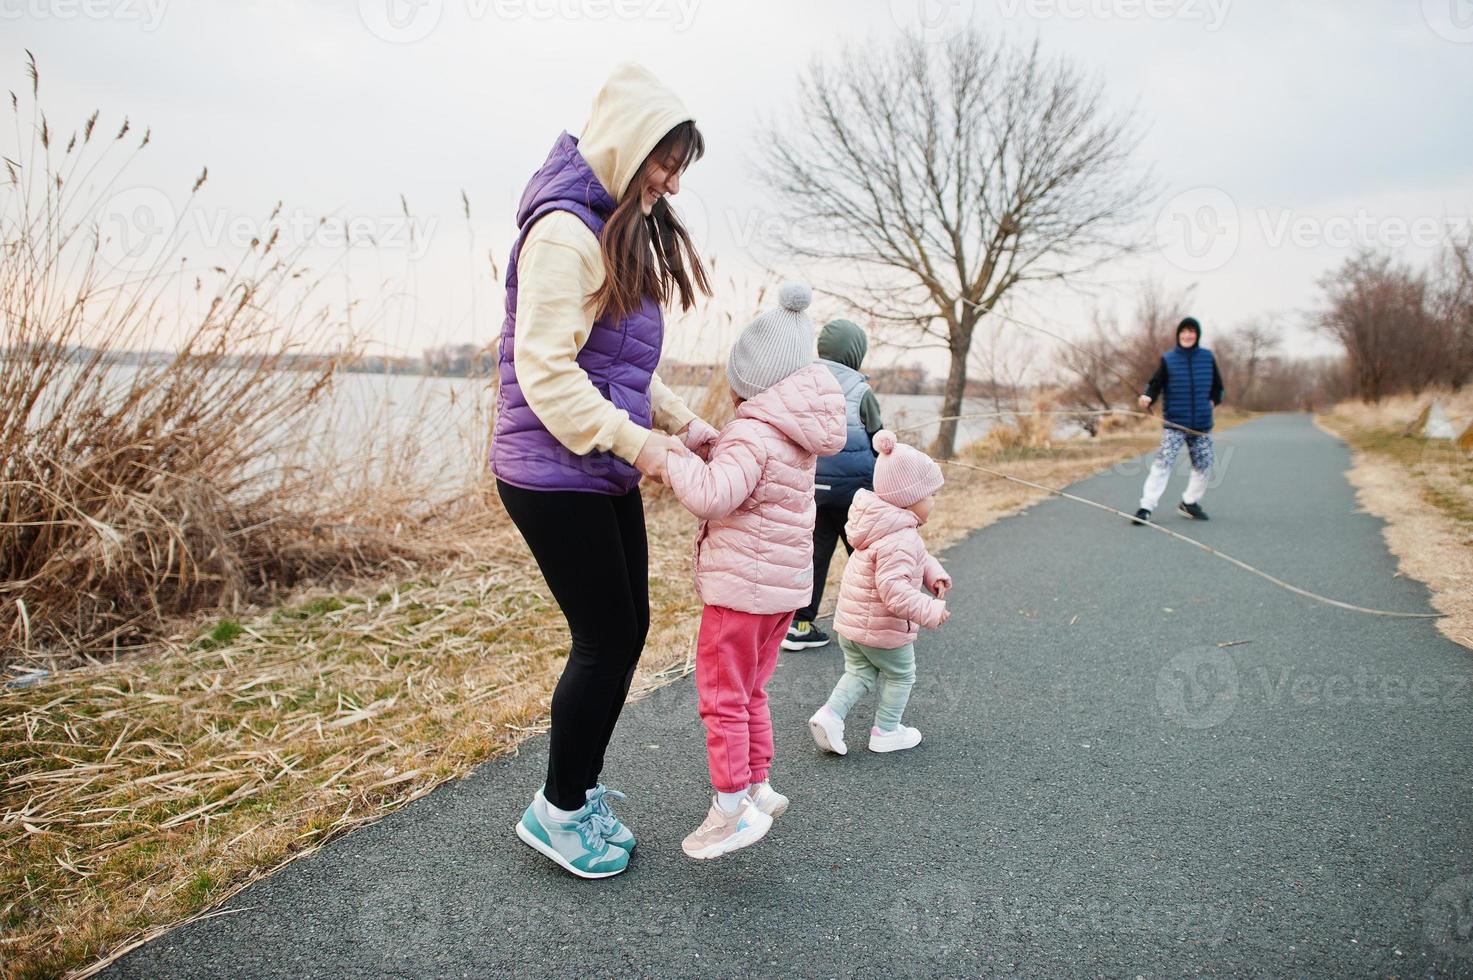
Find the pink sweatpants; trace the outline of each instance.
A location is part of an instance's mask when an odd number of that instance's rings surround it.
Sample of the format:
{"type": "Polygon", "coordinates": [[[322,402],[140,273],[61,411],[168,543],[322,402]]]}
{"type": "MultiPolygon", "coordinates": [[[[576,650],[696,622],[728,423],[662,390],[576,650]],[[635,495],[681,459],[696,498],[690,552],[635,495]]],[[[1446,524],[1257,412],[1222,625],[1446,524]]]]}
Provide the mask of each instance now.
{"type": "Polygon", "coordinates": [[[767,780],[773,756],[773,735],[765,685],[775,670],[781,645],[794,613],[754,614],[707,604],[703,611],[698,639],[696,666],[699,712],[707,730],[708,760],[712,784],[718,792],[743,792],[750,784],[767,780]]]}

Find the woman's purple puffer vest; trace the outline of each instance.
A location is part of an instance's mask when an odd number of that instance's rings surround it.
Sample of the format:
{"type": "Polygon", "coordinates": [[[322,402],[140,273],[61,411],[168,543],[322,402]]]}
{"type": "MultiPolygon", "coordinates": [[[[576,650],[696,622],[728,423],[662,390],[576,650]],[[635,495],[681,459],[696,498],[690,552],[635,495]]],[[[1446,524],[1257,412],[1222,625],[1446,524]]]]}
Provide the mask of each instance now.
{"type": "MultiPolygon", "coordinates": [[[[538,219],[552,211],[563,210],[578,216],[597,237],[616,204],[577,149],[577,141],[565,132],[559,137],[547,159],[525,188],[517,214],[519,236],[511,252],[506,277],[506,313],[498,349],[499,393],[490,459],[491,470],[501,480],[524,489],[578,491],[622,495],[637,486],[641,475],[632,465],[606,451],[575,456],[548,431],[526,403],[515,372],[515,336],[518,257],[527,233],[538,219]]],[[[664,320],[659,304],[647,296],[638,312],[618,319],[602,316],[593,323],[590,335],[576,359],[600,393],[641,426],[651,427],[650,383],[662,351],[664,320]]]]}

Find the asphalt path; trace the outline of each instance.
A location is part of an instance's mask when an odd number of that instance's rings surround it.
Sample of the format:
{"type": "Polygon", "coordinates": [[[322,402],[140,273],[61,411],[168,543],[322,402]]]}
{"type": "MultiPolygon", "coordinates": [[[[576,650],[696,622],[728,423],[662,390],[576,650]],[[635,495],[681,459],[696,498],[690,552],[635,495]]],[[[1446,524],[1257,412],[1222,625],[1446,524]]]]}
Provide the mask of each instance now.
{"type": "MultiPolygon", "coordinates": [[[[626,709],[609,755],[605,781],[631,795],[619,812],[640,838],[629,872],[604,882],[573,879],[519,842],[512,828],[545,769],[544,737],[283,869],[232,898],[224,914],[178,928],[113,964],[111,977],[856,976],[1473,976],[1473,657],[1423,620],[1389,620],[1317,605],[1176,541],[1076,503],[1053,499],[974,534],[942,556],[955,581],[950,622],[918,642],[918,681],[905,719],[925,733],[913,751],[878,756],[863,749],[873,698],[855,709],[847,758],[819,754],[804,725],[841,670],[836,648],[784,654],[770,688],[777,738],[774,783],[793,803],[763,842],[712,863],[687,860],[678,845],[704,814],[709,794],[693,679],[681,679],[626,709]]],[[[1359,511],[1346,477],[1348,450],[1302,416],[1270,416],[1223,433],[1205,524],[1172,513],[1185,479],[1177,475],[1157,515],[1161,522],[1304,587],[1364,606],[1430,612],[1426,587],[1397,575],[1376,518],[1359,511]]],[[[1148,457],[1074,485],[1073,492],[1132,512],[1148,457]]]]}

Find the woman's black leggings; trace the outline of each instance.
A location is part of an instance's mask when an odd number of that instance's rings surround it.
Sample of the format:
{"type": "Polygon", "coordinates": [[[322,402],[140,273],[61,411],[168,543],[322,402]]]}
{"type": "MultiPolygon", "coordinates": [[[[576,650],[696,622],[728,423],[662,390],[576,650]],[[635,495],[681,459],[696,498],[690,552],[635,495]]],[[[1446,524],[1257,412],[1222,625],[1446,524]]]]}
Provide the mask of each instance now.
{"type": "Polygon", "coordinates": [[[498,492],[509,515],[526,541],[550,589],[567,620],[572,640],[570,656],[552,698],[550,751],[545,796],[555,807],[576,810],[586,803],[586,791],[598,783],[606,750],[624,703],[649,627],[648,552],[642,501],[638,488],[618,497],[589,492],[526,490],[497,480],[498,492]]]}

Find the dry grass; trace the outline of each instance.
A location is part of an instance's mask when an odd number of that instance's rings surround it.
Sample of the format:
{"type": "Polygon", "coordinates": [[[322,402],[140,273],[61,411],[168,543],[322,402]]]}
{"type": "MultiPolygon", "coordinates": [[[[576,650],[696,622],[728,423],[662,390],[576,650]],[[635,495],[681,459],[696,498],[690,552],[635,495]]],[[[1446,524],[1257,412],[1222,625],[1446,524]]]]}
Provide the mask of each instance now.
{"type": "MultiPolygon", "coordinates": [[[[405,515],[377,481],[373,512],[367,515],[316,459],[307,436],[323,413],[340,363],[315,351],[351,352],[354,342],[341,314],[316,299],[323,281],[300,264],[307,243],[281,243],[280,204],[231,267],[199,265],[183,254],[182,217],[171,226],[156,210],[111,213],[130,192],[113,197],[129,163],[151,140],[125,120],[104,132],[95,112],[64,140],[35,102],[40,77],[32,60],[30,100],[11,99],[18,144],[5,152],[5,193],[0,196],[0,644],[0,664],[55,668],[104,659],[157,639],[195,611],[268,598],[305,581],[375,570],[399,558],[424,560],[432,546],[391,532],[405,515]],[[136,353],[162,345],[170,352],[140,359],[136,353]]],[[[181,215],[196,207],[206,170],[182,198],[181,215]]]]}
{"type": "Polygon", "coordinates": [[[1401,572],[1427,584],[1433,590],[1433,606],[1447,616],[1438,621],[1439,629],[1452,640],[1473,649],[1473,459],[1450,442],[1402,434],[1433,399],[1441,401],[1459,433],[1473,423],[1473,388],[1460,391],[1396,397],[1374,405],[1353,402],[1340,404],[1317,418],[1321,425],[1347,441],[1355,451],[1355,464],[1349,475],[1365,508],[1388,522],[1384,532],[1389,549],[1399,558],[1401,572]]]}
{"type": "MultiPolygon", "coordinates": [[[[492,505],[484,527],[468,544],[477,557],[408,581],[311,597],[283,609],[206,623],[191,642],[168,641],[151,655],[65,673],[40,686],[0,695],[0,850],[0,929],[6,975],[41,976],[76,968],[213,906],[254,878],[367,820],[374,819],[541,729],[565,650],[565,627],[515,532],[492,505]]],[[[668,498],[650,502],[652,630],[636,687],[642,691],[688,670],[699,604],[691,584],[689,542],[696,523],[668,498]]],[[[1154,431],[1003,453],[976,451],[1029,479],[1060,485],[1152,447],[1154,431]]],[[[1037,492],[955,469],[927,535],[936,549],[1037,499],[1037,492]]]]}

